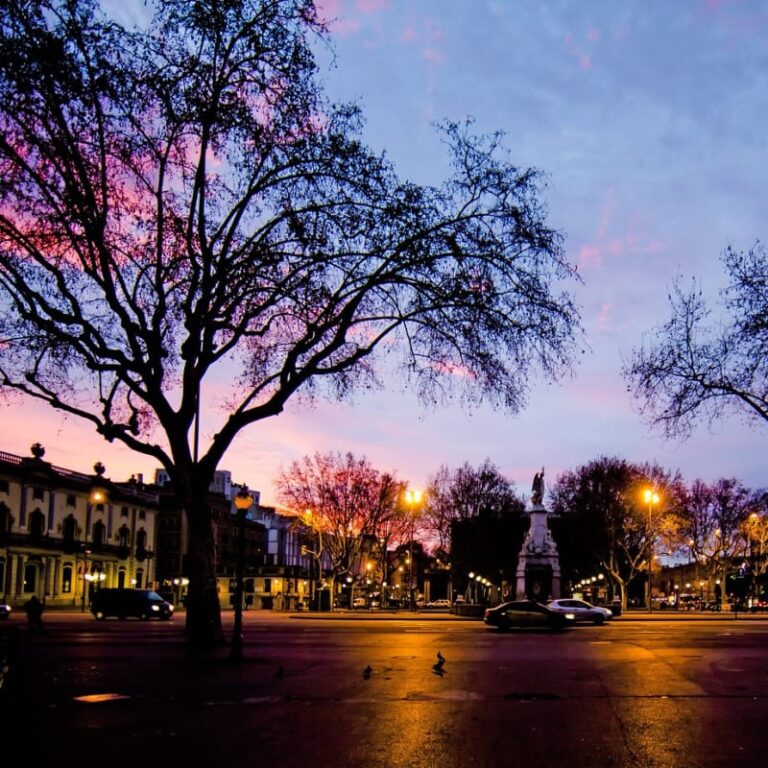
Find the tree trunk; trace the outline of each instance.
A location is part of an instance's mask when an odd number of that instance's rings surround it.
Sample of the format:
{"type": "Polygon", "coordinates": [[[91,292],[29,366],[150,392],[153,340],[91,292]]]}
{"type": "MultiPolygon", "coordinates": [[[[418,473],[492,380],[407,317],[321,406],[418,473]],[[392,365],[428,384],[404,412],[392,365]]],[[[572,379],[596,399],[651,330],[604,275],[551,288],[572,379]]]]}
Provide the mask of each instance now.
{"type": "Polygon", "coordinates": [[[191,646],[198,648],[212,648],[224,643],[216,576],[216,563],[215,540],[211,516],[206,501],[205,493],[190,495],[186,500],[185,508],[189,525],[188,558],[189,587],[187,600],[186,629],[187,638],[191,646]]]}

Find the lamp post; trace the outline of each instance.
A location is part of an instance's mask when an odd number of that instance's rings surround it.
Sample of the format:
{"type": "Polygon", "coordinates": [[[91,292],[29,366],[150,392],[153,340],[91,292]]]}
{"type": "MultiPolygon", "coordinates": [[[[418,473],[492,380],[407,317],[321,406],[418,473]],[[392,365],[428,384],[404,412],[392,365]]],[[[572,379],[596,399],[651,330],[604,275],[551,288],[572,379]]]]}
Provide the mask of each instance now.
{"type": "Polygon", "coordinates": [[[413,552],[415,521],[415,507],[421,501],[422,495],[421,491],[417,490],[407,490],[405,496],[406,500],[410,508],[410,520],[411,524],[409,556],[409,581],[408,585],[409,591],[409,606],[411,610],[416,610],[416,606],[414,597],[413,576],[413,565],[414,559],[413,552]]]}
{"type": "Polygon", "coordinates": [[[652,613],[652,573],[653,543],[652,509],[654,504],[658,504],[660,499],[660,495],[651,489],[644,490],[644,498],[648,506],[648,611],[652,613]]]}
{"type": "Polygon", "coordinates": [[[242,648],[242,622],[243,600],[243,575],[245,548],[245,522],[246,514],[252,505],[253,499],[248,490],[247,486],[243,486],[234,498],[234,503],[237,510],[238,536],[236,555],[235,574],[234,622],[230,658],[235,661],[239,661],[243,659],[242,648]]]}
{"type": "Polygon", "coordinates": [[[91,552],[87,547],[84,551],[84,561],[82,577],[81,613],[86,611],[86,594],[87,588],[90,584],[90,574],[88,571],[88,558],[91,552]]]}

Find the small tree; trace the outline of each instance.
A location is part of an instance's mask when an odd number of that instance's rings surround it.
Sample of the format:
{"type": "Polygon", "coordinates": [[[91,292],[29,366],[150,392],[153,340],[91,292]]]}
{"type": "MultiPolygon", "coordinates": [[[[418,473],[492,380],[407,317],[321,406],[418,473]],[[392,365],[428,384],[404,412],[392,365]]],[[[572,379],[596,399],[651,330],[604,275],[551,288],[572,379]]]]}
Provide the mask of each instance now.
{"type": "Polygon", "coordinates": [[[681,539],[688,544],[691,555],[702,565],[710,580],[721,579],[724,583],[729,567],[736,557],[745,557],[749,541],[747,528],[750,514],[754,507],[754,495],[734,478],[719,480],[710,485],[699,479],[694,481],[678,512],[681,539]]]}
{"type": "Polygon", "coordinates": [[[362,572],[361,561],[363,556],[380,550],[383,538],[393,535],[395,529],[394,522],[404,518],[400,512],[399,501],[404,485],[392,475],[378,473],[365,458],[357,459],[350,453],[343,455],[337,453],[317,454],[311,457],[306,456],[281,472],[276,482],[276,487],[280,501],[298,516],[311,511],[312,526],[321,533],[322,547],[331,564],[331,590],[334,594],[335,580],[344,575],[353,576],[362,572]]]}
{"type": "Polygon", "coordinates": [[[644,413],[652,424],[660,426],[668,436],[688,436],[700,418],[711,422],[731,411],[742,414],[749,420],[764,424],[768,421],[768,254],[764,245],[758,242],[754,248],[745,253],[728,249],[723,255],[723,265],[731,282],[721,295],[725,317],[722,323],[708,306],[700,290],[695,284],[687,291],[676,281],[670,299],[672,318],[654,331],[624,370],[644,413]]]}
{"type": "Polygon", "coordinates": [[[554,378],[569,367],[580,319],[571,299],[557,285],[576,276],[563,257],[560,235],[545,225],[538,172],[514,167],[504,155],[498,136],[476,138],[467,125],[445,124],[443,133],[453,172],[446,184],[427,188],[399,180],[386,158],[372,153],[359,141],[363,122],[357,106],[328,104],[318,85],[313,43],[326,35],[311,0],[154,0],[154,15],[143,28],[128,30],[106,17],[95,0],[7,0],[0,21],[0,384],[86,421],[109,441],[118,441],[165,467],[189,524],[187,631],[194,643],[209,644],[222,640],[211,521],[204,500],[214,472],[240,430],[281,413],[291,397],[344,396],[360,384],[375,385],[380,353],[402,351],[403,370],[429,402],[457,392],[516,411],[523,405],[533,370],[554,378]],[[207,383],[214,375],[233,384],[217,403],[220,422],[200,446],[199,423],[207,383]]]}

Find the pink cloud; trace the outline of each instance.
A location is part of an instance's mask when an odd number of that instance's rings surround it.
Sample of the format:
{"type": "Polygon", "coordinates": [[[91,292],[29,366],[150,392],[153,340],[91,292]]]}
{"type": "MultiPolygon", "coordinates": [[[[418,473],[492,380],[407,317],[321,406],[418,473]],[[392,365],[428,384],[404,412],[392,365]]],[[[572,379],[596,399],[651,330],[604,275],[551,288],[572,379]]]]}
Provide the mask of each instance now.
{"type": "MultiPolygon", "coordinates": [[[[316,5],[317,15],[321,22],[325,24],[336,34],[340,36],[349,36],[355,34],[360,30],[362,25],[360,19],[348,18],[343,18],[343,9],[341,0],[317,0],[316,5]]],[[[377,0],[368,0],[369,4],[377,0]]]]}
{"type": "Polygon", "coordinates": [[[606,302],[601,304],[595,323],[598,330],[605,331],[610,329],[613,325],[613,304],[606,302]]]}
{"type": "Polygon", "coordinates": [[[357,9],[364,13],[376,13],[380,11],[389,9],[390,5],[389,0],[357,0],[357,9]]]}
{"type": "Polygon", "coordinates": [[[597,245],[585,244],[579,250],[577,258],[577,263],[581,266],[592,266],[601,264],[603,259],[603,253],[601,247],[597,246],[597,245]]]}
{"type": "Polygon", "coordinates": [[[441,64],[445,62],[445,58],[444,54],[440,51],[431,47],[427,47],[422,51],[424,59],[434,64],[441,64]]]}
{"type": "MultiPolygon", "coordinates": [[[[567,53],[578,62],[579,68],[584,71],[590,70],[593,65],[593,59],[592,54],[589,50],[585,50],[583,46],[577,43],[572,33],[568,32],[563,35],[563,40],[567,53]]],[[[592,27],[587,32],[585,36],[588,47],[593,47],[599,43],[601,34],[599,29],[592,27]]]]}

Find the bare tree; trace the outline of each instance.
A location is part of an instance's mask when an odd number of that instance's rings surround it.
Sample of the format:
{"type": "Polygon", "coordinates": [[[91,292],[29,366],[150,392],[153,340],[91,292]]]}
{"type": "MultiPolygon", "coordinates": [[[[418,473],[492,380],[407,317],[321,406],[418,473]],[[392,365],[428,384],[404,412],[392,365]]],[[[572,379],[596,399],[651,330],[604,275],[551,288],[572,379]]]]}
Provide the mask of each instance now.
{"type": "Polygon", "coordinates": [[[758,243],[748,252],[737,252],[729,248],[723,255],[723,264],[730,281],[721,295],[725,316],[722,321],[708,305],[696,283],[687,291],[676,281],[670,299],[672,317],[666,324],[656,329],[636,352],[624,371],[641,406],[641,410],[651,423],[660,426],[668,436],[688,436],[700,418],[711,422],[731,412],[740,413],[749,420],[764,424],[768,419],[768,254],[763,244],[758,243]]]}
{"type": "Polygon", "coordinates": [[[725,581],[725,577],[735,558],[746,556],[749,541],[747,529],[750,513],[754,508],[754,495],[738,481],[732,478],[723,478],[710,485],[698,479],[693,482],[678,513],[682,540],[686,542],[694,559],[703,567],[710,580],[720,579],[725,581]]]}
{"type": "Polygon", "coordinates": [[[500,136],[474,137],[470,125],[444,124],[442,130],[453,173],[439,188],[400,181],[386,158],[372,154],[360,141],[362,119],[357,106],[328,104],[319,87],[312,44],[326,37],[311,0],[246,0],[242,2],[155,0],[145,28],[128,30],[106,17],[95,0],[8,0],[0,24],[0,385],[87,421],[108,441],[116,440],[163,465],[190,523],[188,634],[198,644],[222,640],[211,522],[202,500],[218,464],[240,430],[280,413],[293,396],[344,395],[360,384],[376,384],[380,354],[401,352],[403,371],[431,403],[456,394],[516,411],[524,405],[532,374],[555,378],[569,368],[580,327],[578,312],[560,285],[576,276],[563,257],[560,234],[546,226],[537,171],[514,167],[502,149],[500,136]],[[233,384],[218,404],[220,423],[201,446],[198,425],[205,383],[215,374],[233,384]]]}
{"type": "Polygon", "coordinates": [[[350,452],[344,455],[336,453],[318,454],[294,462],[278,476],[276,487],[280,500],[298,516],[310,509],[313,528],[319,532],[323,551],[330,560],[332,572],[331,589],[333,593],[335,579],[343,575],[359,575],[362,571],[362,558],[377,554],[400,529],[399,525],[405,516],[401,513],[400,498],[405,485],[390,474],[382,474],[373,468],[366,458],[356,458],[350,452]]]}

